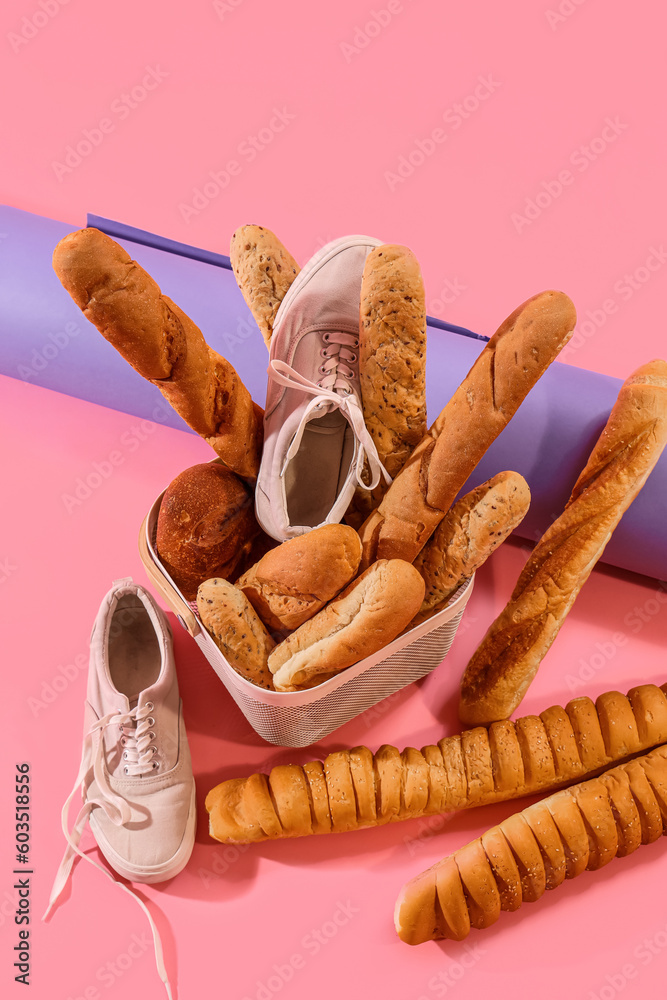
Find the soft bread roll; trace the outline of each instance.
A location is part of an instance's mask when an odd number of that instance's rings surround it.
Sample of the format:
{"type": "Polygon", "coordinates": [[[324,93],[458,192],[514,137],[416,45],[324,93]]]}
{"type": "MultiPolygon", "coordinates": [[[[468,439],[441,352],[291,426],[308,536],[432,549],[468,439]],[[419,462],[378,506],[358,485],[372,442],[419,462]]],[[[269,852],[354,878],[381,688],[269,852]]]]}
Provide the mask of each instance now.
{"type": "Polygon", "coordinates": [[[414,615],[424,597],[424,580],[414,568],[401,560],[381,560],[348,586],[337,598],[278,645],[269,658],[269,667],[273,674],[276,691],[288,691],[312,687],[362,659],[373,654],[396,638],[414,615]]]}
{"type": "Polygon", "coordinates": [[[325,524],[274,548],[237,580],[236,584],[244,593],[267,627],[276,631],[293,631],[318,612],[355,577],[361,558],[361,543],[357,532],[349,526],[338,524],[325,524]]]}
{"type": "Polygon", "coordinates": [[[494,924],[502,910],[514,910],[524,902],[535,902],[548,889],[552,889],[585,870],[596,870],[667,833],[667,746],[661,746],[647,755],[612,769],[604,774],[553,795],[508,818],[478,839],[405,884],[395,907],[395,927],[400,938],[410,945],[441,938],[463,939],[471,926],[480,929],[494,924]]]}
{"type": "Polygon", "coordinates": [[[464,725],[486,724],[511,715],[520,703],[539,666],[624,512],[636,497],[667,443],[667,361],[655,360],[639,368],[624,383],[605,426],[562,514],[547,530],[534,549],[519,578],[509,602],[488,631],[465,670],[462,681],[459,714],[464,725]]]}
{"type": "MultiPolygon", "coordinates": [[[[392,478],[398,473],[427,430],[425,386],[426,340],[426,314],[424,286],[418,260],[410,249],[399,245],[386,244],[372,250],[366,260],[362,280],[360,305],[359,372],[364,419],[385,468],[392,478]]],[[[388,487],[383,479],[373,491],[357,489],[345,519],[356,528],[378,506],[388,487]]]]}
{"type": "Polygon", "coordinates": [[[254,516],[253,496],[246,484],[217,462],[196,465],[186,470],[174,479],[165,492],[158,515],[156,546],[162,564],[187,599],[194,600],[200,583],[214,575],[230,579],[260,530],[254,516]]]}
{"type": "Polygon", "coordinates": [[[268,657],[275,644],[252,607],[242,592],[231,583],[223,579],[214,578],[206,581],[199,586],[197,593],[197,609],[202,622],[233,669],[251,683],[270,690],[274,690],[273,680],[267,664],[268,657]]]}
{"type": "Polygon", "coordinates": [[[359,530],[363,546],[362,568],[379,558],[402,558],[412,563],[454,501],[456,496],[487,450],[512,417],[527,394],[571,337],[576,321],[576,312],[570,299],[561,292],[548,291],[532,297],[510,315],[486,345],[468,374],[394,480],[377,510],[370,515],[359,530]]]}
{"type": "Polygon", "coordinates": [[[115,242],[97,229],[88,228],[67,235],[56,246],[53,256],[53,267],[59,279],[84,314],[137,371],[156,386],[189,426],[208,442],[226,466],[243,477],[254,481],[257,475],[263,428],[261,409],[255,405],[233,367],[207,345],[199,329],[170,299],[163,295],[155,281],[115,242]]]}
{"type": "MultiPolygon", "coordinates": [[[[438,744],[401,752],[394,747],[382,746],[374,756],[365,746],[338,752],[336,773],[341,774],[341,753],[347,758],[355,796],[356,820],[346,813],[346,829],[356,829],[492,803],[555,789],[590,776],[632,753],[640,752],[667,741],[667,686],[642,685],[631,690],[627,697],[612,691],[601,695],[595,704],[589,698],[575,698],[564,707],[551,707],[537,716],[528,716],[513,722],[504,720],[440,740],[438,744]],[[615,721],[621,717],[629,727],[629,739],[614,734],[615,721]]],[[[222,782],[207,797],[211,836],[223,842],[247,842],[275,837],[297,836],[334,831],[331,814],[337,811],[342,784],[331,784],[332,765],[307,763],[302,769],[310,785],[310,822],[288,831],[274,825],[272,835],[263,833],[254,806],[261,775],[222,782]]],[[[269,808],[264,798],[261,809],[269,808]]]]}
{"type": "Polygon", "coordinates": [[[287,291],[300,269],[295,260],[271,230],[255,225],[245,225],[236,230],[231,239],[230,258],[234,275],[245,300],[261,332],[267,347],[269,347],[277,310],[287,291]]]}
{"type": "Polygon", "coordinates": [[[424,602],[411,625],[417,625],[441,610],[463,581],[471,576],[518,525],[526,514],[530,503],[530,490],[522,476],[514,472],[501,472],[460,499],[447,513],[413,564],[424,577],[426,588],[424,602]]]}

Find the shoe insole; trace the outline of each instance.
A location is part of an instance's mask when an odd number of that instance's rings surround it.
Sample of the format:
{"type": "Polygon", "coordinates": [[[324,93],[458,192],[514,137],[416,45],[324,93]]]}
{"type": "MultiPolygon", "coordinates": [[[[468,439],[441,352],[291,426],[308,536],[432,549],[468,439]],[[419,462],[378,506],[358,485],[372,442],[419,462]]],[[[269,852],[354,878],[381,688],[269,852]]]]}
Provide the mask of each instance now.
{"type": "Polygon", "coordinates": [[[288,520],[291,525],[315,527],[326,520],[348,476],[354,449],[354,437],[350,425],[338,409],[311,421],[307,424],[297,453],[290,462],[285,472],[285,488],[288,520]]]}
{"type": "Polygon", "coordinates": [[[131,703],[146,688],[153,684],[158,678],[161,667],[160,647],[153,624],[143,603],[134,594],[125,594],[119,599],[114,611],[108,632],[108,660],[111,679],[117,691],[126,695],[131,703]]]}

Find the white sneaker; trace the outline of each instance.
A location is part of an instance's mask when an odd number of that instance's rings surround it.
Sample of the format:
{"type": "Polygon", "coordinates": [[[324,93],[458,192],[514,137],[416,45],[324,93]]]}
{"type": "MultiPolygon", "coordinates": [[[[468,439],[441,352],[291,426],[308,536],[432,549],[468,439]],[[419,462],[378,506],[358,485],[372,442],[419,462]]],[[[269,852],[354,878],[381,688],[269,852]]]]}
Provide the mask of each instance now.
{"type": "MultiPolygon", "coordinates": [[[[171,632],[167,618],[146,590],[129,579],[117,581],[103,600],[92,632],[81,771],[63,809],[62,822],[68,846],[55,880],[45,919],[49,916],[67,884],[77,857],[82,857],[109,873],[81,851],[79,843],[87,819],[103,856],[120,876],[134,882],[153,883],[171,879],[186,866],[194,845],[196,818],[195,788],[174,663],[171,632]],[[71,831],[68,825],[69,806],[80,787],[84,801],[71,831]]],[[[153,930],[158,970],[170,993],[156,928],[144,903],[135,896],[148,916],[153,930]]]]}
{"type": "Polygon", "coordinates": [[[358,366],[360,290],[366,257],[381,241],[360,235],[336,240],[321,249],[299,273],[286,294],[278,310],[271,341],[263,452],[256,488],[256,516],[265,531],[279,541],[298,536],[319,525],[341,522],[357,485],[374,489],[382,474],[390,481],[378,458],[377,451],[364,422],[360,396],[358,366]],[[371,476],[370,484],[363,483],[362,472],[367,461],[371,476]]]}

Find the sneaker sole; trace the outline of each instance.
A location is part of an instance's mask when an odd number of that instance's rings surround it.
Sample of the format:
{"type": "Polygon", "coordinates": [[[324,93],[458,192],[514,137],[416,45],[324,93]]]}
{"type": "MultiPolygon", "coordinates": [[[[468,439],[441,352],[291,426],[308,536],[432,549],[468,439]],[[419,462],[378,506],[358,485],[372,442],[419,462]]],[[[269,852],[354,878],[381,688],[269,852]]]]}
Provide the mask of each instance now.
{"type": "Polygon", "coordinates": [[[183,838],[177,852],[163,864],[156,866],[133,866],[119,856],[96,828],[94,821],[94,812],[90,815],[89,822],[99,849],[109,864],[116,873],[129,881],[150,884],[167,881],[180,873],[188,863],[194,847],[196,827],[196,789],[193,781],[189,811],[183,838]]]}

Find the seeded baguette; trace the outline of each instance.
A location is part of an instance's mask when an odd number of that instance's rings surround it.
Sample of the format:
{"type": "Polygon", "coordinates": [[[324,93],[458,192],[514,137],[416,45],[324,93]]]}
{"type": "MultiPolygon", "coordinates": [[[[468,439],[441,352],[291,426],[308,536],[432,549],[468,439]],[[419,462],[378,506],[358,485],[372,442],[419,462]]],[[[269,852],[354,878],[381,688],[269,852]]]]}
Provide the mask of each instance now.
{"type": "Polygon", "coordinates": [[[265,344],[269,349],[275,319],[278,308],[287,291],[300,269],[293,257],[271,230],[255,225],[245,225],[236,230],[231,239],[230,256],[234,276],[248,306],[262,334],[265,344]]]}
{"type": "MultiPolygon", "coordinates": [[[[390,476],[395,477],[427,430],[425,386],[426,338],[426,315],[424,285],[417,257],[405,246],[385,244],[372,250],[366,260],[362,280],[360,305],[359,372],[362,403],[365,423],[377,448],[378,455],[390,476]]],[[[378,506],[388,487],[383,479],[373,491],[357,489],[345,518],[356,528],[378,506]]]]}
{"type": "Polygon", "coordinates": [[[507,605],[490,627],[467,666],[462,679],[459,715],[464,725],[486,724],[511,715],[517,708],[565,619],[622,516],[638,494],[667,443],[667,361],[655,360],[639,368],[624,382],[608,420],[562,514],[549,527],[532,552],[507,605]]]}
{"type": "Polygon", "coordinates": [[[303,765],[282,765],[269,773],[224,781],[211,790],[206,799],[211,837],[222,842],[243,843],[363,828],[426,815],[434,815],[552,790],[588,777],[615,763],[667,741],[667,683],[662,689],[650,684],[632,688],[627,697],[615,691],[603,693],[595,703],[583,696],[534,716],[494,723],[489,730],[480,727],[440,740],[437,745],[399,750],[386,744],[374,755],[365,747],[336,751],[324,760],[303,765]],[[285,787],[290,789],[287,802],[281,800],[285,787]]]}
{"type": "Polygon", "coordinates": [[[530,502],[530,490],[522,476],[513,472],[501,472],[460,499],[447,513],[412,565],[424,576],[426,587],[424,602],[410,627],[421,623],[440,611],[465,579],[469,578],[520,523],[527,512],[530,502]]]}
{"type": "Polygon", "coordinates": [[[507,318],[484,348],[468,374],[393,481],[378,508],[369,516],[360,529],[363,548],[362,569],[378,558],[400,558],[413,562],[454,501],[456,496],[487,450],[508,423],[528,393],[571,337],[576,321],[576,312],[569,298],[559,291],[546,291],[526,301],[507,318]]]}
{"type": "Polygon", "coordinates": [[[233,669],[247,680],[263,688],[274,690],[272,676],[267,664],[268,657],[275,644],[244,594],[230,582],[219,578],[212,578],[202,583],[197,590],[197,608],[202,622],[233,669]]]}
{"type": "Polygon", "coordinates": [[[480,930],[496,922],[502,910],[517,910],[523,902],[535,902],[547,891],[584,872],[598,870],[616,857],[623,857],[667,834],[667,746],[661,746],[650,753],[607,771],[602,775],[559,792],[514,815],[403,886],[395,908],[395,926],[400,939],[412,945],[439,938],[464,939],[472,927],[480,930]]]}
{"type": "Polygon", "coordinates": [[[199,328],[168,298],[162,294],[157,284],[129,255],[121,246],[97,229],[87,228],[67,235],[57,244],[53,256],[53,267],[60,281],[87,318],[139,374],[155,385],[190,427],[203,437],[230,470],[253,482],[257,475],[263,428],[263,411],[256,406],[232,365],[207,345],[199,328]]]}

